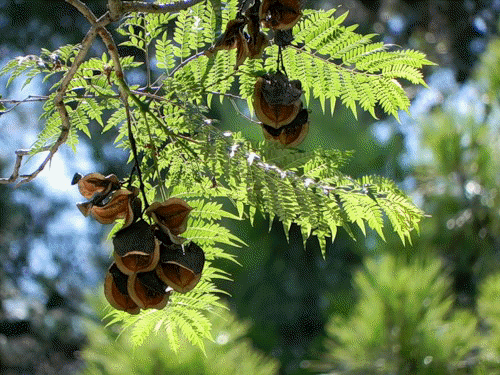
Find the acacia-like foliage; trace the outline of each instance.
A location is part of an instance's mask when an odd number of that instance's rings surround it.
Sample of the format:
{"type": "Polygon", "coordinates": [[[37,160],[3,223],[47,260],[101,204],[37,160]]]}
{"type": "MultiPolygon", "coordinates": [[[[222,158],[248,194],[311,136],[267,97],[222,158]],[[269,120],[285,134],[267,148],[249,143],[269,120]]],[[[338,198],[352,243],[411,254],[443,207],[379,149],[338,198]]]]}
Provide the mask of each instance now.
{"type": "MultiPolygon", "coordinates": [[[[245,244],[220,224],[221,217],[252,220],[258,211],[268,216],[270,225],[275,218],[281,221],[286,234],[293,223],[300,225],[304,241],[311,236],[317,237],[325,255],[328,240],[333,241],[340,226],[353,236],[352,226],[357,225],[365,234],[367,226],[384,238],[383,227],[388,223],[404,242],[411,241],[411,231],[416,231],[423,214],[391,180],[376,176],[352,178],[341,173],[340,168],[352,157],[352,153],[321,149],[306,152],[296,149],[284,149],[262,142],[255,145],[237,133],[224,132],[215,126],[217,119],[209,118],[207,109],[215,96],[245,99],[251,111],[254,86],[258,75],[276,70],[276,62],[280,57],[290,79],[300,79],[307,103],[313,98],[319,100],[324,110],[328,101],[333,112],[337,98],[355,114],[358,106],[374,115],[377,106],[384,112],[397,117],[398,110],[408,110],[409,100],[401,85],[400,79],[425,86],[420,68],[430,63],[421,52],[395,50],[381,43],[371,42],[374,36],[356,34],[354,26],[342,26],[347,14],[336,17],[335,10],[321,11],[305,10],[302,19],[293,29],[295,41],[281,52],[276,45],[267,47],[262,58],[248,60],[236,70],[236,50],[223,50],[208,58],[203,52],[224,32],[227,23],[238,13],[238,0],[224,2],[206,1],[176,13],[165,14],[131,13],[124,18],[116,31],[127,39],[121,45],[136,48],[145,58],[141,62],[129,56],[119,56],[118,61],[107,53],[80,62],[65,90],[63,102],[71,124],[65,142],[75,149],[81,132],[91,137],[88,125],[92,121],[100,123],[103,133],[115,127],[118,131],[115,144],[130,151],[130,159],[142,173],[142,179],[133,179],[133,184],[143,188],[143,203],[179,196],[193,206],[185,236],[194,241],[205,250],[207,262],[200,285],[185,295],[173,293],[166,309],[130,316],[124,312],[110,311],[111,323],[120,322],[131,329],[132,340],[139,345],[150,331],[165,329],[172,349],[177,350],[179,331],[193,343],[203,348],[203,338],[210,338],[210,322],[203,312],[218,306],[217,290],[213,282],[216,277],[229,277],[211,265],[213,259],[223,257],[235,260],[220,248],[220,244],[240,246],[245,244]],[[143,85],[127,85],[126,70],[145,68],[147,78],[143,85]],[[222,208],[223,199],[234,203],[235,214],[222,208]],[[118,73],[125,69],[125,79],[118,73]]],[[[52,52],[43,50],[40,56],[28,56],[12,60],[0,71],[0,75],[10,74],[9,83],[22,75],[26,84],[39,74],[56,81],[43,107],[44,128],[31,150],[31,154],[51,150],[61,139],[64,117],[56,103],[57,88],[61,88],[64,74],[70,73],[82,47],[69,45],[52,52]]]]}

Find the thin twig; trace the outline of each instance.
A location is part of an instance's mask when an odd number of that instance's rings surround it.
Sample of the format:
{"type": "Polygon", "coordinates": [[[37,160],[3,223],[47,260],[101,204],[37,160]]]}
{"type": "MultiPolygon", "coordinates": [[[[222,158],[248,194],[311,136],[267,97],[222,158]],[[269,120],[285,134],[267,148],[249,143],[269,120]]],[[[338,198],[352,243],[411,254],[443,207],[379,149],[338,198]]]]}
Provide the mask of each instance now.
{"type": "MultiPolygon", "coordinates": [[[[74,75],[86,56],[97,33],[96,29],[92,27],[84,38],[81,44],[81,47],[71,67],[63,78],[54,99],[54,103],[59,113],[61,120],[61,131],[58,138],[54,144],[50,147],[48,155],[35,171],[27,175],[21,175],[22,179],[15,185],[18,187],[23,184],[31,181],[40,173],[51,160],[59,148],[67,139],[71,125],[68,112],[67,111],[63,99],[64,99],[64,95],[74,75]]],[[[14,171],[13,175],[19,176],[19,171],[20,165],[17,158],[16,163],[17,170],[14,171]]],[[[19,159],[19,155],[26,156],[23,153],[17,154],[19,159]]],[[[3,180],[0,180],[0,183],[8,183],[3,180]]]]}
{"type": "MultiPolygon", "coordinates": [[[[8,178],[0,178],[0,184],[6,184],[15,182],[19,177],[19,172],[21,165],[22,160],[24,156],[30,155],[31,151],[32,150],[23,149],[19,149],[15,151],[16,156],[16,160],[13,171],[10,177],[8,178]]],[[[50,149],[49,147],[45,147],[42,151],[49,151],[50,149]]]]}

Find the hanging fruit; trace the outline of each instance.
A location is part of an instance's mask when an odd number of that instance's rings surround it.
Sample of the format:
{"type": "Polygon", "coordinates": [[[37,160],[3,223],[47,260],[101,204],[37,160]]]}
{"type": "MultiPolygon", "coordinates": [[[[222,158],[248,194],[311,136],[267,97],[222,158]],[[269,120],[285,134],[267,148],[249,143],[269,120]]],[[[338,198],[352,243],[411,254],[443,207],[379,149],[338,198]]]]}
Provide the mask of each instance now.
{"type": "Polygon", "coordinates": [[[113,238],[114,255],[115,261],[120,271],[127,275],[131,275],[138,272],[145,272],[153,270],[157,266],[159,259],[159,251],[160,241],[156,239],[151,228],[148,223],[141,219],[133,224],[118,231],[113,238]]]}
{"type": "Polygon", "coordinates": [[[161,203],[157,202],[152,203],[145,212],[149,216],[151,217],[161,230],[168,234],[171,240],[176,243],[182,243],[183,239],[177,235],[184,233],[185,229],[186,231],[188,216],[192,208],[184,200],[177,198],[170,198],[161,203]]]}
{"type": "Polygon", "coordinates": [[[263,0],[260,6],[259,13],[260,19],[264,27],[273,29],[274,30],[286,30],[290,29],[298,22],[302,15],[301,4],[301,0],[263,0]]]}
{"type": "Polygon", "coordinates": [[[168,246],[162,245],[160,248],[160,260],[156,270],[159,278],[176,291],[181,293],[185,293],[193,289],[200,280],[205,261],[205,256],[203,250],[192,241],[187,246],[174,244],[168,246]]]}
{"type": "Polygon", "coordinates": [[[289,81],[287,76],[280,72],[273,74],[266,74],[257,79],[254,89],[253,103],[257,117],[261,121],[265,124],[273,127],[277,129],[284,125],[286,125],[293,121],[301,108],[301,103],[300,98],[302,94],[301,83],[297,80],[289,81]]]}
{"type": "Polygon", "coordinates": [[[127,287],[130,297],[140,308],[147,309],[151,308],[158,309],[162,309],[166,306],[171,292],[166,292],[167,286],[157,275],[154,271],[151,272],[146,272],[136,273],[130,276],[127,281],[127,287]]]}
{"type": "Polygon", "coordinates": [[[300,144],[304,140],[308,133],[309,129],[308,113],[307,109],[302,109],[291,123],[278,129],[262,124],[263,132],[266,139],[278,142],[287,147],[294,147],[300,144]]]}
{"type": "Polygon", "coordinates": [[[72,184],[78,184],[78,188],[80,193],[87,199],[94,199],[96,195],[104,197],[112,191],[120,188],[121,184],[116,175],[112,174],[105,176],[99,173],[90,173],[83,177],[79,174],[75,174],[73,178],[72,184]]]}
{"type": "Polygon", "coordinates": [[[127,286],[128,276],[122,273],[118,268],[114,262],[110,267],[105,278],[104,293],[107,300],[111,306],[118,310],[125,311],[130,314],[138,314],[140,310],[139,306],[133,300],[129,295],[127,286]]]}

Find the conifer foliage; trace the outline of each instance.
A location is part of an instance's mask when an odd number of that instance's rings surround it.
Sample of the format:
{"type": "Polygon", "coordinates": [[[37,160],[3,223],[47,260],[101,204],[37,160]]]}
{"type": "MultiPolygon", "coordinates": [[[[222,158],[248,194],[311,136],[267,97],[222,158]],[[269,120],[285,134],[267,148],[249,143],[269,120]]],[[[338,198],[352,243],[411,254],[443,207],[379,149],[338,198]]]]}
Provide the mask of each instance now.
{"type": "Polygon", "coordinates": [[[325,255],[327,241],[334,240],[339,226],[353,236],[352,226],[356,225],[366,234],[366,225],[384,238],[383,227],[389,224],[405,244],[417,229],[423,214],[392,181],[378,176],[351,177],[339,172],[352,153],[318,148],[308,152],[298,148],[315,121],[307,106],[312,99],[319,100],[324,111],[328,101],[333,114],[337,98],[355,114],[359,107],[375,116],[377,110],[397,117],[398,110],[408,110],[409,100],[402,86],[404,82],[424,85],[421,68],[430,63],[421,52],[398,49],[373,41],[374,36],[355,33],[355,26],[342,26],[347,14],[337,15],[336,10],[320,11],[303,9],[300,0],[198,0],[146,3],[130,1],[108,0],[108,12],[98,19],[80,0],[66,0],[89,20],[89,31],[81,44],[63,46],[54,51],[42,50],[40,55],[19,57],[9,62],[0,70],[0,74],[9,76],[9,84],[15,79],[24,79],[25,86],[38,74],[54,83],[43,105],[43,129],[29,151],[17,153],[18,162],[11,177],[0,179],[2,183],[24,183],[36,178],[64,142],[75,150],[81,135],[92,136],[88,126],[92,120],[100,124],[103,132],[117,128],[116,146],[130,151],[131,173],[129,177],[105,177],[95,173],[76,182],[88,202],[78,205],[81,212],[105,224],[118,221],[111,234],[115,249],[115,264],[110,268],[106,283],[108,299],[115,308],[110,312],[111,322],[121,322],[132,327],[132,340],[138,345],[151,330],[165,330],[170,344],[176,351],[179,331],[193,343],[203,347],[203,338],[210,338],[210,322],[203,313],[219,305],[213,280],[228,276],[211,265],[215,258],[233,258],[222,250],[220,244],[243,246],[244,242],[220,224],[221,217],[252,221],[257,212],[280,220],[286,233],[294,222],[300,226],[304,241],[311,236],[317,237],[325,255]],[[253,143],[240,135],[219,129],[207,111],[217,96],[222,102],[226,97],[246,101],[250,113],[255,113],[266,141],[253,143]],[[168,202],[182,202],[188,213],[173,227],[164,223],[168,202]],[[48,152],[42,164],[31,174],[20,174],[23,156],[48,152]],[[120,21],[116,30],[125,41],[120,45],[135,48],[142,59],[122,55],[108,27],[115,21],[120,21]],[[179,259],[186,255],[191,244],[197,253],[202,249],[204,265],[182,263],[179,259]],[[146,80],[139,85],[129,85],[126,74],[136,69],[146,71],[146,80]],[[101,57],[89,56],[90,47],[99,35],[107,49],[101,57]],[[139,236],[151,238],[132,251],[125,249],[130,239],[139,236]],[[235,213],[227,212],[220,203],[225,199],[235,204],[235,213]]]}

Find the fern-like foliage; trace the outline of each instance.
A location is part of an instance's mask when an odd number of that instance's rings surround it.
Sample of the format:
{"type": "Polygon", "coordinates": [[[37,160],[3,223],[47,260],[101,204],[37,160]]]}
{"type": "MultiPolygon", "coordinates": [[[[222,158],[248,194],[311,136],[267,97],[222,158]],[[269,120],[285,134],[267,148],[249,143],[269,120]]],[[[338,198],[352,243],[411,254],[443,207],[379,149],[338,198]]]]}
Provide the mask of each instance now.
{"type": "MultiPolygon", "coordinates": [[[[245,337],[249,329],[249,324],[237,320],[225,305],[216,309],[216,314],[211,315],[210,322],[214,336],[214,340],[206,343],[206,356],[200,354],[196,348],[190,347],[186,339],[181,337],[175,337],[175,345],[168,345],[170,338],[169,330],[162,330],[151,336],[139,347],[135,347],[125,335],[117,337],[112,330],[105,329],[101,326],[89,321],[85,323],[89,339],[88,343],[82,351],[82,357],[85,361],[85,366],[80,373],[92,375],[97,373],[112,375],[128,374],[133,375],[157,375],[160,368],[163,373],[174,375],[270,375],[278,373],[279,365],[277,360],[266,356],[252,347],[250,340],[245,337]],[[182,347],[177,357],[171,347],[182,347]]],[[[102,309],[107,302],[94,298],[93,305],[95,309],[102,309]]],[[[172,314],[184,312],[180,311],[169,311],[172,314]]],[[[160,322],[164,316],[157,316],[160,322]]],[[[181,319],[182,315],[177,318],[181,319]]]]}
{"type": "MultiPolygon", "coordinates": [[[[329,241],[333,241],[339,228],[343,228],[353,237],[353,226],[358,226],[365,234],[367,226],[384,238],[384,228],[389,224],[405,244],[417,229],[423,214],[391,180],[376,176],[352,178],[342,173],[340,168],[352,158],[352,153],[321,149],[310,151],[283,149],[264,143],[253,144],[237,133],[224,132],[216,127],[216,120],[207,116],[213,97],[245,99],[251,112],[256,77],[276,69],[277,46],[266,47],[262,59],[249,59],[235,71],[236,50],[220,51],[210,58],[202,53],[224,32],[228,22],[236,17],[239,0],[206,1],[175,14],[130,14],[117,29],[127,40],[121,44],[138,49],[145,58],[141,63],[132,57],[119,57],[124,72],[145,66],[147,80],[144,86],[126,86],[131,109],[129,119],[118,90],[125,85],[116,75],[112,60],[107,54],[91,58],[80,64],[65,93],[64,101],[71,125],[67,143],[75,149],[81,132],[90,137],[89,124],[94,121],[101,125],[103,132],[115,128],[119,131],[114,143],[118,146],[130,150],[129,126],[134,135],[147,197],[150,202],[173,196],[184,198],[193,208],[185,235],[206,250],[207,262],[200,285],[185,295],[173,293],[166,308],[160,311],[146,311],[134,317],[114,310],[110,312],[111,323],[120,322],[128,328],[134,344],[141,344],[149,332],[163,330],[174,352],[179,350],[179,333],[203,349],[205,338],[210,338],[210,322],[203,312],[219,308],[218,293],[213,279],[229,277],[223,271],[212,267],[215,258],[235,259],[223,250],[222,245],[241,246],[245,243],[221,225],[221,218],[253,220],[257,212],[268,215],[270,226],[274,219],[281,221],[286,234],[293,223],[300,225],[304,241],[311,236],[318,238],[324,255],[329,241]],[[232,202],[235,209],[231,212],[222,206],[224,200],[232,202]]],[[[325,111],[327,101],[333,112],[337,99],[356,114],[358,106],[375,116],[377,106],[386,113],[397,117],[398,111],[408,109],[409,101],[399,80],[425,85],[420,68],[431,63],[420,52],[395,50],[381,43],[371,41],[375,36],[356,34],[354,26],[342,26],[346,14],[335,18],[335,10],[319,11],[306,10],[302,19],[294,28],[294,43],[283,50],[283,62],[290,79],[301,79],[306,101],[317,98],[325,111]]],[[[46,125],[31,149],[34,154],[54,145],[61,131],[62,121],[54,104],[55,90],[62,84],[56,78],[68,71],[80,46],[64,46],[53,52],[43,50],[41,55],[12,60],[0,72],[10,75],[9,82],[23,76],[27,85],[38,74],[56,80],[41,115],[46,125]]]]}

